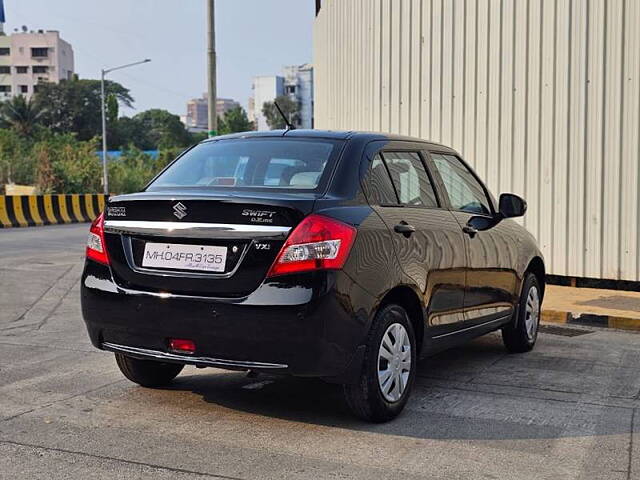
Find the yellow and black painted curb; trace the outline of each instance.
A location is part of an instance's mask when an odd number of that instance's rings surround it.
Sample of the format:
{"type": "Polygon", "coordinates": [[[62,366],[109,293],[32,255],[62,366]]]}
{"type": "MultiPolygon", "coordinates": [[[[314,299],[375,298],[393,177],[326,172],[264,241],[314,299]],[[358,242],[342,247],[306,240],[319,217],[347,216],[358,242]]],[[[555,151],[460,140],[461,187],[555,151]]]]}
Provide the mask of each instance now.
{"type": "Polygon", "coordinates": [[[636,318],[593,314],[587,313],[575,313],[562,311],[548,310],[543,309],[541,319],[542,323],[555,324],[570,324],[586,326],[611,328],[636,331],[640,331],[640,319],[636,318]]]}
{"type": "Polygon", "coordinates": [[[0,228],[36,226],[71,223],[88,222],[93,221],[104,208],[107,196],[103,194],[53,194],[49,195],[0,195],[0,228]]]}

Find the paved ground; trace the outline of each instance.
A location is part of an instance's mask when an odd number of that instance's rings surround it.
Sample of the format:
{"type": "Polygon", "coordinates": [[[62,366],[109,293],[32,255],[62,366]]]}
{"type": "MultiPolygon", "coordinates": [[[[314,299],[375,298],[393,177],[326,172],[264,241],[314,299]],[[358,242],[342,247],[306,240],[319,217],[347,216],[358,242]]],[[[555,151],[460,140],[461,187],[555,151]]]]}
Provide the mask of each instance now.
{"type": "Polygon", "coordinates": [[[543,332],[535,352],[525,355],[506,355],[496,334],[462,347],[422,362],[417,387],[405,413],[395,421],[384,425],[363,424],[351,418],[341,400],[339,388],[314,381],[280,378],[247,379],[243,374],[212,370],[186,369],[171,390],[145,390],[122,379],[110,354],[94,350],[87,341],[78,306],[78,284],[86,225],[49,227],[0,231],[0,478],[22,479],[83,478],[224,478],[241,479],[280,478],[381,478],[636,479],[640,478],[640,334],[610,330],[587,330],[585,335],[570,337],[543,332]]]}
{"type": "Polygon", "coordinates": [[[640,292],[587,288],[574,288],[562,286],[549,285],[546,295],[545,307],[554,311],[571,312],[576,316],[583,314],[601,315],[636,320],[635,324],[640,326],[640,292]]]}

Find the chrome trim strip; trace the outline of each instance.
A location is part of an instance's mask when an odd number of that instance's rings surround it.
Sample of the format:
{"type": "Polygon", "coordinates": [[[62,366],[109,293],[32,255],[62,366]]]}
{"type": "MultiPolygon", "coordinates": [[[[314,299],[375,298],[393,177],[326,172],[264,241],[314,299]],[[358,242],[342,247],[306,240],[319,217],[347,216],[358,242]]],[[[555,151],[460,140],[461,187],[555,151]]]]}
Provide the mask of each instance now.
{"type": "Polygon", "coordinates": [[[510,315],[506,315],[489,321],[484,323],[472,326],[466,328],[443,334],[431,337],[434,339],[438,339],[449,336],[461,333],[478,328],[489,325],[490,324],[499,322],[510,317],[510,315]]]}
{"type": "Polygon", "coordinates": [[[135,296],[147,296],[162,299],[180,299],[195,300],[214,303],[224,302],[232,304],[241,303],[248,297],[211,297],[200,295],[192,295],[176,294],[165,292],[156,292],[140,290],[136,290],[117,286],[118,293],[135,296]]]}
{"type": "Polygon", "coordinates": [[[202,365],[216,367],[226,367],[248,369],[286,369],[289,365],[283,364],[248,361],[239,361],[213,358],[209,357],[198,357],[159,351],[136,347],[126,346],[107,342],[103,342],[102,347],[106,350],[116,352],[129,354],[135,357],[139,357],[143,359],[153,358],[158,360],[173,361],[194,365],[202,365]]]}
{"type": "Polygon", "coordinates": [[[111,233],[171,237],[206,238],[280,238],[285,239],[292,227],[265,225],[209,223],[177,222],[119,220],[106,220],[104,224],[105,232],[111,233]]]}

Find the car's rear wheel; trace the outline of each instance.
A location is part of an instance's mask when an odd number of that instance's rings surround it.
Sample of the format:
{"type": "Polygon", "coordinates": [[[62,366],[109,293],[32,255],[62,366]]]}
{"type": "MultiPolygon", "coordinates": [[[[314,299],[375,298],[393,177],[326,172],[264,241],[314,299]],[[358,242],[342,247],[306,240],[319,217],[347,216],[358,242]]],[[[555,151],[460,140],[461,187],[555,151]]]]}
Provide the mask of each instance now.
{"type": "Polygon", "coordinates": [[[130,357],[120,353],[115,353],[116,362],[120,370],[127,379],[144,387],[155,388],[164,386],[170,383],[182,370],[185,365],[158,362],[154,361],[141,360],[130,357]]]}
{"type": "Polygon", "coordinates": [[[407,401],[415,379],[416,359],[416,342],[412,325],[404,308],[395,304],[390,304],[381,309],[376,316],[367,342],[364,361],[359,381],[353,385],[345,385],[344,390],[347,404],[355,415],[367,421],[380,422],[391,420],[401,412],[407,401]]]}
{"type": "Polygon", "coordinates": [[[525,278],[517,311],[515,312],[513,321],[507,326],[503,328],[502,333],[503,341],[506,348],[509,352],[516,353],[522,353],[532,350],[536,342],[538,333],[540,317],[542,295],[540,286],[535,275],[529,273],[525,278]]]}

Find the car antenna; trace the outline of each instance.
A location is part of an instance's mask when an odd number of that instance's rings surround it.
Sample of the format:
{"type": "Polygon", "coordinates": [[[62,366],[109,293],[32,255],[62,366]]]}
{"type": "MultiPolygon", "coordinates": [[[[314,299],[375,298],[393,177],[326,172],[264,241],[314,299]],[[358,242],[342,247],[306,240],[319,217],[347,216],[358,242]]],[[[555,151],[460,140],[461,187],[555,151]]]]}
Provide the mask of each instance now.
{"type": "Polygon", "coordinates": [[[291,130],[295,130],[295,126],[290,123],[290,122],[285,115],[276,101],[274,101],[274,103],[280,115],[281,115],[287,126],[287,131],[291,130]]]}

